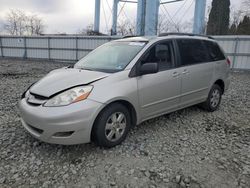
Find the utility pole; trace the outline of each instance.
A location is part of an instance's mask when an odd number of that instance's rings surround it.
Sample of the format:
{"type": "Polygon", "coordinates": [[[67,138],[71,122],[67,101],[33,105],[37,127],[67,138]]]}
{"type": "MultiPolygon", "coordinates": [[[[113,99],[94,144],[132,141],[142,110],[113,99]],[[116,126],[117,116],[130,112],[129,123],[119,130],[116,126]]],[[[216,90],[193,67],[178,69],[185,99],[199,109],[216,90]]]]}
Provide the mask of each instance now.
{"type": "Polygon", "coordinates": [[[159,0],[146,0],[146,4],[145,25],[145,35],[156,35],[157,33],[158,18],[159,10],[159,4],[160,6],[159,0]]]}
{"type": "Polygon", "coordinates": [[[144,33],[145,29],[144,31],[145,25],[145,6],[146,8],[145,3],[146,3],[145,0],[138,0],[137,7],[137,13],[136,28],[136,33],[139,37],[140,36],[144,35],[145,31],[144,33]]]}
{"type": "Polygon", "coordinates": [[[117,33],[117,16],[118,16],[117,14],[118,10],[118,6],[119,0],[113,0],[113,4],[112,19],[113,19],[112,24],[111,35],[116,35],[117,33]]]}
{"type": "Polygon", "coordinates": [[[94,26],[94,32],[99,33],[100,21],[100,0],[95,0],[95,11],[94,26]]]}
{"type": "Polygon", "coordinates": [[[193,32],[195,34],[204,34],[205,22],[205,16],[206,4],[206,0],[196,0],[195,7],[194,19],[193,32]]]}

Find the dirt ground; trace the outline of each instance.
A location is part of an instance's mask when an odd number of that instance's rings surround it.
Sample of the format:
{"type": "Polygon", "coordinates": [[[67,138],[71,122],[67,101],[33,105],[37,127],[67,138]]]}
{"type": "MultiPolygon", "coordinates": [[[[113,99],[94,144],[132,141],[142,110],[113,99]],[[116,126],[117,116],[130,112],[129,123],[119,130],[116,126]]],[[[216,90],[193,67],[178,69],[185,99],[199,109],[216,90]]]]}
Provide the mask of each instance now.
{"type": "Polygon", "coordinates": [[[0,183],[0,187],[92,187],[163,187],[177,188],[181,187],[204,188],[221,188],[250,187],[250,72],[232,72],[231,77],[231,83],[230,88],[223,97],[220,109],[213,113],[209,113],[196,106],[185,109],[147,121],[132,129],[125,142],[118,146],[107,150],[99,148],[92,143],[72,146],[53,145],[41,142],[29,135],[21,125],[17,105],[22,93],[29,85],[42,77],[51,70],[68,65],[65,63],[13,60],[1,59],[0,64],[0,183]]]}

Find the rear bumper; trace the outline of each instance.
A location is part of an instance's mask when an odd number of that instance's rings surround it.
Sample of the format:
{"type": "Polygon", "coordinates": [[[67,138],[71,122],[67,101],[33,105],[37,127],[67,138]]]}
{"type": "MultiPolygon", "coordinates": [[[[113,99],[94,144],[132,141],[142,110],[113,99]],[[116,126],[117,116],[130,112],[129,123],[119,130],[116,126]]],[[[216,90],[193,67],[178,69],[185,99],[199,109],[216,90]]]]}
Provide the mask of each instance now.
{"type": "Polygon", "coordinates": [[[103,104],[91,100],[87,100],[66,106],[60,107],[53,107],[33,106],[27,103],[25,99],[23,99],[19,102],[19,106],[21,117],[21,121],[23,126],[30,134],[36,138],[45,142],[57,144],[70,145],[75,144],[86,143],[90,142],[92,126],[99,112],[102,108],[103,104]]]}
{"type": "Polygon", "coordinates": [[[224,92],[226,92],[229,88],[230,83],[230,79],[228,78],[226,78],[225,81],[224,85],[225,84],[224,92]]]}

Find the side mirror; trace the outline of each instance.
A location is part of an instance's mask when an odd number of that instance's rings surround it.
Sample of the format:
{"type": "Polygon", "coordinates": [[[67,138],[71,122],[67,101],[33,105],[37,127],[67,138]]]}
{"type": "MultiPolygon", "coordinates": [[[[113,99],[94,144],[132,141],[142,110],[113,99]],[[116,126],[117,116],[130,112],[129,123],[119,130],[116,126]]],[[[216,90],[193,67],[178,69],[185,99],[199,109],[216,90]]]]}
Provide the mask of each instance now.
{"type": "Polygon", "coordinates": [[[158,64],[159,63],[146,63],[142,65],[141,65],[139,69],[140,76],[141,75],[152,74],[157,73],[159,69],[158,64]]]}

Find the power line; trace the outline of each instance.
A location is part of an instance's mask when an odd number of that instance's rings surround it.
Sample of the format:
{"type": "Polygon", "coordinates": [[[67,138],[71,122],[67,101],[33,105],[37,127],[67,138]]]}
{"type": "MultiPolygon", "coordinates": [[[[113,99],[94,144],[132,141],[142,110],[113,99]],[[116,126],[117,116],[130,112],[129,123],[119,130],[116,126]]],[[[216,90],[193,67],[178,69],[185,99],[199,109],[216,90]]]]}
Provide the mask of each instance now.
{"type": "Polygon", "coordinates": [[[189,0],[185,0],[181,7],[174,13],[173,17],[175,17],[185,5],[188,1],[189,0]]]}
{"type": "MultiPolygon", "coordinates": [[[[167,10],[164,4],[162,4],[162,6],[170,19],[172,23],[176,26],[176,25],[171,16],[167,10]]],[[[160,0],[160,4],[161,3],[163,2],[160,0]]]]}
{"type": "Polygon", "coordinates": [[[184,16],[185,16],[192,6],[194,4],[195,0],[193,0],[190,5],[186,10],[183,15],[182,15],[180,20],[179,20],[178,24],[181,23],[182,20],[184,16]]]}
{"type": "Polygon", "coordinates": [[[119,14],[123,13],[123,14],[126,18],[128,20],[129,24],[133,25],[132,22],[125,12],[124,9],[126,1],[125,3],[124,1],[124,4],[121,9],[118,15],[119,17],[119,14]]]}
{"type": "Polygon", "coordinates": [[[106,4],[107,4],[110,11],[110,13],[108,19],[108,24],[109,24],[112,16],[113,8],[112,9],[108,1],[109,0],[106,0],[106,4]]]}
{"type": "Polygon", "coordinates": [[[105,10],[102,2],[101,4],[104,16],[106,27],[107,32],[108,30],[108,24],[106,15],[105,10]]]}
{"type": "Polygon", "coordinates": [[[119,17],[119,16],[123,10],[125,6],[126,2],[124,2],[119,12],[117,17],[119,17]]]}

